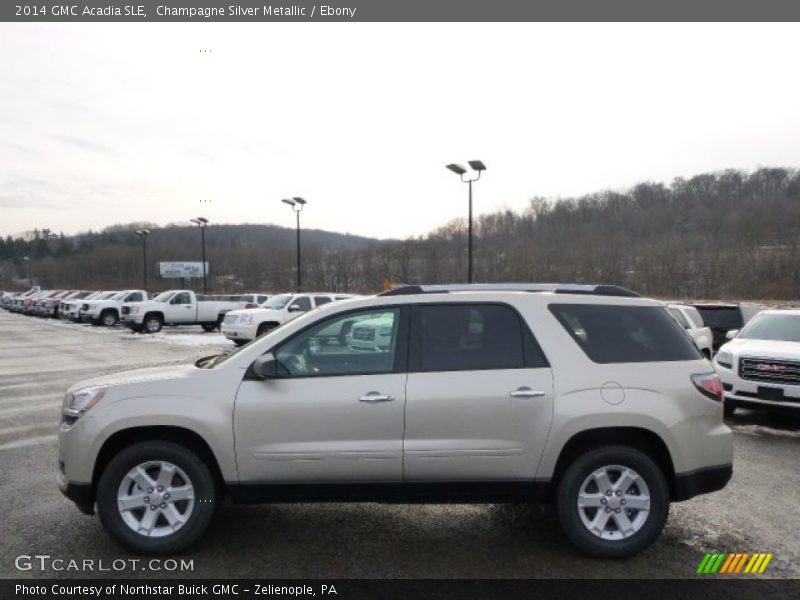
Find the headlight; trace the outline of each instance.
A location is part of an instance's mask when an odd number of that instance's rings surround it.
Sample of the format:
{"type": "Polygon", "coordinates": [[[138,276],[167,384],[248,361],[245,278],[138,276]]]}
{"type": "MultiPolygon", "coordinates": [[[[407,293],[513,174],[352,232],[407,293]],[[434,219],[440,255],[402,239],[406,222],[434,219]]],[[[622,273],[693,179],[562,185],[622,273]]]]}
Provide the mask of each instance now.
{"type": "Polygon", "coordinates": [[[248,324],[252,323],[253,319],[253,315],[245,314],[243,314],[240,318],[240,323],[248,324]]]}
{"type": "Polygon", "coordinates": [[[715,362],[720,366],[727,369],[732,369],[733,365],[733,358],[731,353],[724,351],[717,353],[715,358],[715,362]]]}
{"type": "Polygon", "coordinates": [[[105,396],[105,389],[99,388],[86,388],[75,392],[66,394],[63,403],[62,411],[64,416],[72,419],[76,419],[82,416],[105,396]]]}

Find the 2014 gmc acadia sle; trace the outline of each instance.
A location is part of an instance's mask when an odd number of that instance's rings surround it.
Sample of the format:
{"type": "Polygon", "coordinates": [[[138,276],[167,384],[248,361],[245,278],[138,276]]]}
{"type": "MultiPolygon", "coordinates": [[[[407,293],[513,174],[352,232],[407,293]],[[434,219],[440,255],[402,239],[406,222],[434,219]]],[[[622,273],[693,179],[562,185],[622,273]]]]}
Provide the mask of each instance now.
{"type": "Polygon", "coordinates": [[[665,523],[670,503],[723,488],[732,474],[732,434],[722,421],[722,387],[712,367],[660,304],[614,286],[512,284],[495,285],[403,287],[374,297],[336,302],[310,312],[227,355],[201,359],[196,364],[143,369],[81,382],[66,393],[60,430],[60,488],[86,513],[96,512],[111,535],[139,553],[169,554],[187,548],[205,533],[225,493],[235,502],[343,501],[398,502],[528,503],[553,502],[567,537],[584,553],[602,557],[627,557],[645,548],[657,538],[665,523]]]}

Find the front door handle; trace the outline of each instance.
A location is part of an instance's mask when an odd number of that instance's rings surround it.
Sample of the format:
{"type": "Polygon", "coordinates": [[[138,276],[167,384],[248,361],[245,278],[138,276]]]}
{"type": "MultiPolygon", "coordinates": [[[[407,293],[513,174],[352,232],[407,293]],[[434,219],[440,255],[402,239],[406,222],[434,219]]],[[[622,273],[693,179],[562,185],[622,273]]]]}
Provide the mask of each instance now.
{"type": "Polygon", "coordinates": [[[515,398],[525,398],[544,397],[547,392],[534,390],[527,386],[523,386],[514,391],[510,392],[509,395],[515,398]]]}
{"type": "Polygon", "coordinates": [[[383,402],[395,400],[393,396],[386,394],[381,394],[380,392],[372,391],[366,394],[359,397],[359,401],[364,402],[383,402]]]}

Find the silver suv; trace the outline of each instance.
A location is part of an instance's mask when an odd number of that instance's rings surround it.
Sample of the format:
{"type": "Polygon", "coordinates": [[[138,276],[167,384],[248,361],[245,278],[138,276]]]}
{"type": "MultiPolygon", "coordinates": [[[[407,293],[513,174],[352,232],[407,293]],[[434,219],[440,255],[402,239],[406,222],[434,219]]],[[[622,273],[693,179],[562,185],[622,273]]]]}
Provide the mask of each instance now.
{"type": "Polygon", "coordinates": [[[615,286],[495,285],[402,287],[379,296],[335,302],[303,315],[227,355],[202,359],[195,364],[144,369],[82,382],[66,393],[60,430],[60,488],[87,514],[96,511],[110,534],[140,553],[173,554],[191,545],[207,530],[224,494],[237,503],[309,501],[512,503],[554,503],[568,539],[584,553],[602,557],[627,557],[652,544],[664,526],[670,503],[723,488],[732,474],[732,435],[722,421],[722,387],[712,368],[662,305],[615,286]],[[363,344],[361,330],[381,336],[381,343],[363,344]]]}

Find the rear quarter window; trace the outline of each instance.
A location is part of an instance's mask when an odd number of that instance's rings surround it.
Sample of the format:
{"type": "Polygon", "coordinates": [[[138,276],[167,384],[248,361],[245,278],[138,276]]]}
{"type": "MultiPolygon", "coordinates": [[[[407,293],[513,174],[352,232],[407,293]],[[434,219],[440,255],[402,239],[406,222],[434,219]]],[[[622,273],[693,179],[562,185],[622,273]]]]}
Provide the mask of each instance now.
{"type": "Polygon", "coordinates": [[[744,324],[741,313],[738,307],[696,307],[698,311],[701,315],[705,325],[713,329],[723,330],[740,329],[744,324]]]}
{"type": "Polygon", "coordinates": [[[657,306],[628,306],[585,304],[550,304],[549,310],[591,360],[597,363],[634,363],[696,360],[702,357],[692,341],[664,308],[657,306]]]}

